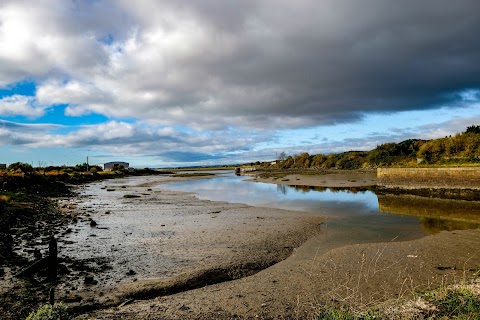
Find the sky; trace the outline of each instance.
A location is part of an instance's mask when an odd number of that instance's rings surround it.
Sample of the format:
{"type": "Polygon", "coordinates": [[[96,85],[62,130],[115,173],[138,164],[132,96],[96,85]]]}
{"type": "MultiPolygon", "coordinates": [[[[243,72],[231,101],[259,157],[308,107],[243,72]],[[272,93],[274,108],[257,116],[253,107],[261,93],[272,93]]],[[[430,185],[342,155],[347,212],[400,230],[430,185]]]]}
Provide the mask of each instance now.
{"type": "Polygon", "coordinates": [[[291,155],[303,152],[326,154],[351,150],[370,150],[381,144],[414,138],[433,139],[464,131],[468,125],[480,125],[480,2],[476,0],[295,0],[201,0],[135,0],[0,0],[0,163],[27,162],[37,166],[84,163],[88,157],[91,164],[125,160],[135,167],[159,167],[225,164],[272,160],[281,152],[291,155]]]}

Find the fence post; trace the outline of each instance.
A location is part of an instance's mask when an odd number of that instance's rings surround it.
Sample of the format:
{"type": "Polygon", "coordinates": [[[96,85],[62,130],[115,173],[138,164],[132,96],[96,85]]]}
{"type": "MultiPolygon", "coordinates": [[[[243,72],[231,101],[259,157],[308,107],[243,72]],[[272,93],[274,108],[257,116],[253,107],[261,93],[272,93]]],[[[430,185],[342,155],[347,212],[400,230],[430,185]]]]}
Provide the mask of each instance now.
{"type": "Polygon", "coordinates": [[[53,236],[49,242],[49,249],[48,270],[48,276],[51,281],[54,282],[57,280],[57,258],[58,254],[57,241],[53,236]]]}

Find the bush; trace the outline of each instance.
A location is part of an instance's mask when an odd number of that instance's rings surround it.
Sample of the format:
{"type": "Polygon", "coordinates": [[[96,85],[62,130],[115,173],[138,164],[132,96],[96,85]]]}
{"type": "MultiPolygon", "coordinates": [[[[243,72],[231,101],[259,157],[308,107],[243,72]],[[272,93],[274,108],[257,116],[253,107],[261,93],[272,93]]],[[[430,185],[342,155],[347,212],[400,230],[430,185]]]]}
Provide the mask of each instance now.
{"type": "Polygon", "coordinates": [[[29,173],[33,172],[33,168],[30,164],[26,163],[16,162],[17,163],[13,163],[8,166],[7,170],[13,172],[17,172],[29,173]]]}
{"type": "Polygon", "coordinates": [[[54,305],[46,304],[42,306],[37,310],[31,313],[25,320],[60,320],[69,319],[66,306],[61,303],[55,303],[54,305]]]}

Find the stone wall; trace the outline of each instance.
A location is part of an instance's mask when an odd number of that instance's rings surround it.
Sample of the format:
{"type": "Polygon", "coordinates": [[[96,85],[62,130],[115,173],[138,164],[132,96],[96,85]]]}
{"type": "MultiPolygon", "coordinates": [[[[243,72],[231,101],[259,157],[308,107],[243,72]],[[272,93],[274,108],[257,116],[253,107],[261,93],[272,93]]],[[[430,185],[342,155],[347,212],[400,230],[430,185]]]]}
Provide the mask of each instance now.
{"type": "Polygon", "coordinates": [[[419,189],[437,188],[456,189],[480,189],[480,168],[466,167],[459,167],[457,168],[377,168],[377,175],[378,185],[390,188],[419,189]]]}

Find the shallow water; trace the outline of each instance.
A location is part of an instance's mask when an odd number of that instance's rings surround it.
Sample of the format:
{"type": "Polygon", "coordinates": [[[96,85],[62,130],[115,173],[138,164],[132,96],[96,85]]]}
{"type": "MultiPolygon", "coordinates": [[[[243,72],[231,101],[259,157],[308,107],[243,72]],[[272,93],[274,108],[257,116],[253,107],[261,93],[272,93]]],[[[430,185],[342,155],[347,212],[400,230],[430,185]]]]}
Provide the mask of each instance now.
{"type": "Polygon", "coordinates": [[[413,239],[445,230],[451,230],[478,228],[480,224],[480,202],[425,198],[401,195],[377,196],[374,192],[357,188],[331,188],[300,186],[252,182],[245,182],[245,177],[238,176],[228,173],[214,179],[180,182],[159,186],[159,189],[165,189],[178,191],[193,192],[201,199],[239,203],[255,206],[301,211],[315,212],[328,217],[327,223],[329,227],[349,233],[350,240],[363,241],[373,241],[406,240],[413,239]]]}

